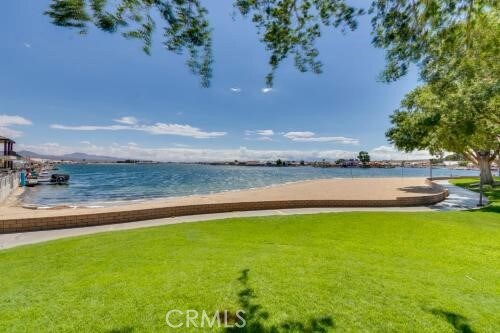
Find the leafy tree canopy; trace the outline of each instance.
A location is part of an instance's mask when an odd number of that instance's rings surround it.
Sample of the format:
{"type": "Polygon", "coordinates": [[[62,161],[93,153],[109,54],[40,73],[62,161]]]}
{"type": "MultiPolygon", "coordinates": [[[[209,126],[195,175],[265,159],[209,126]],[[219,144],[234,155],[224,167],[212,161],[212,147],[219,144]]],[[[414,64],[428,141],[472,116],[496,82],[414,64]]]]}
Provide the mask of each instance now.
{"type": "Polygon", "coordinates": [[[87,34],[90,24],[109,33],[120,31],[125,38],[141,40],[143,44],[143,51],[149,55],[151,51],[153,36],[158,21],[163,22],[163,43],[167,50],[180,54],[188,53],[187,65],[194,74],[199,75],[203,86],[208,86],[212,75],[212,44],[211,29],[207,17],[207,11],[198,0],[52,0],[49,9],[44,13],[51,18],[53,24],[64,27],[76,29],[82,34],[87,34]]]}
{"type": "Polygon", "coordinates": [[[393,126],[387,133],[388,138],[400,149],[407,151],[418,149],[429,149],[431,153],[446,151],[461,154],[481,167],[482,177],[485,182],[492,182],[490,164],[498,155],[500,148],[500,35],[500,22],[497,9],[476,16],[474,21],[455,24],[453,38],[449,38],[445,44],[433,48],[429,51],[430,59],[424,64],[422,71],[426,77],[426,83],[410,92],[401,103],[401,107],[394,113],[391,119],[393,126]]]}
{"type": "MultiPolygon", "coordinates": [[[[187,65],[194,74],[199,75],[203,86],[208,87],[212,74],[212,40],[207,9],[197,0],[53,0],[45,14],[49,16],[54,24],[59,26],[78,29],[81,34],[87,33],[90,25],[110,33],[120,31],[125,38],[142,40],[144,52],[150,55],[154,31],[158,24],[162,24],[165,49],[179,54],[188,53],[187,65]]],[[[294,58],[296,67],[302,72],[311,71],[315,73],[321,73],[321,63],[318,59],[319,52],[313,44],[321,34],[321,26],[338,27],[352,29],[356,28],[355,16],[363,12],[346,4],[346,0],[235,0],[234,7],[244,18],[250,16],[261,36],[261,40],[270,53],[269,63],[272,71],[266,77],[267,85],[272,86],[274,73],[280,63],[291,54],[294,58]]]]}
{"type": "MultiPolygon", "coordinates": [[[[367,13],[372,15],[374,46],[387,49],[387,66],[381,77],[387,81],[392,81],[406,74],[411,63],[425,64],[433,58],[428,56],[438,46],[454,43],[456,22],[473,22],[478,14],[489,11],[499,4],[494,0],[375,0],[368,2],[366,8],[357,8],[349,4],[349,0],[234,0],[234,9],[244,17],[249,17],[256,26],[262,41],[269,53],[270,72],[266,78],[267,85],[272,86],[275,71],[283,60],[291,56],[299,71],[320,73],[323,68],[315,42],[321,35],[323,29],[338,28],[343,31],[356,29],[358,16],[367,13]]],[[[144,53],[150,54],[154,31],[161,24],[163,31],[163,43],[167,50],[177,53],[187,53],[187,65],[194,74],[199,75],[203,86],[208,86],[212,73],[212,39],[207,10],[199,0],[53,0],[46,13],[55,25],[76,29],[82,34],[87,33],[91,25],[109,33],[120,32],[125,38],[142,40],[144,53]]]]}
{"type": "Polygon", "coordinates": [[[370,157],[368,152],[366,151],[360,151],[358,155],[358,160],[364,164],[366,164],[370,162],[370,157]]]}
{"type": "Polygon", "coordinates": [[[270,53],[269,63],[271,71],[266,78],[267,85],[272,86],[274,73],[281,62],[289,56],[293,56],[296,68],[302,72],[322,73],[322,64],[318,59],[319,51],[315,46],[315,40],[321,36],[321,26],[327,27],[340,28],[344,31],[348,29],[353,30],[357,27],[356,17],[363,13],[363,9],[357,9],[348,5],[345,0],[236,0],[234,5],[244,17],[251,16],[252,21],[258,29],[262,41],[270,53]]]}
{"type": "Polygon", "coordinates": [[[469,47],[474,38],[473,33],[474,28],[487,14],[498,10],[499,4],[498,0],[374,0],[369,12],[373,14],[372,21],[374,38],[373,45],[386,49],[387,66],[381,76],[384,81],[394,81],[407,73],[412,63],[420,64],[422,77],[425,81],[432,77],[433,72],[428,72],[427,63],[435,61],[436,57],[441,58],[450,52],[454,53],[460,42],[462,48],[469,47]]]}

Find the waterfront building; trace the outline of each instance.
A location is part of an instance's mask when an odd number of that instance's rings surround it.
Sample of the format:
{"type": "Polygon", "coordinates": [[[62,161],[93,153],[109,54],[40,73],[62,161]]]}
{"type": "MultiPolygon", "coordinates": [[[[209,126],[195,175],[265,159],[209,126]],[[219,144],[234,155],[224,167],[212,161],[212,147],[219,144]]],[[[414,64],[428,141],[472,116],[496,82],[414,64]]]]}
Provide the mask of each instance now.
{"type": "Polygon", "coordinates": [[[13,149],[13,146],[15,142],[13,140],[3,136],[0,136],[0,147],[4,148],[0,150],[0,168],[5,169],[12,169],[13,167],[13,162],[16,158],[16,154],[13,149]]]}

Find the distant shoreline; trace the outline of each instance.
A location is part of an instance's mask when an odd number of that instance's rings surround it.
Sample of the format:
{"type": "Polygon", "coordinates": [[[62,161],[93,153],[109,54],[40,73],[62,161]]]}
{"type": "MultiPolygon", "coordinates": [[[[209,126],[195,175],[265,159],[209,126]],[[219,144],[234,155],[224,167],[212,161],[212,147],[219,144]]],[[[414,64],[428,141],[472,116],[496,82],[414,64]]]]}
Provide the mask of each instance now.
{"type": "MultiPolygon", "coordinates": [[[[309,162],[303,165],[298,164],[288,165],[267,164],[263,162],[258,164],[249,164],[244,162],[236,164],[231,162],[169,162],[143,161],[139,162],[107,161],[51,161],[51,163],[59,164],[80,165],[152,165],[167,164],[190,165],[228,166],[237,167],[267,167],[284,168],[307,167],[319,168],[358,169],[380,169],[403,168],[410,168],[429,169],[430,165],[419,165],[415,164],[417,160],[401,161],[393,160],[391,166],[377,166],[373,165],[367,166],[344,166],[331,164],[327,166],[314,165],[315,162],[309,162]]],[[[479,171],[479,168],[475,167],[466,167],[437,165],[433,165],[432,168],[437,170],[439,169],[454,170],[479,171]]],[[[496,171],[496,168],[492,168],[491,171],[496,171]]],[[[374,161],[377,162],[384,162],[382,161],[374,161]]]]}

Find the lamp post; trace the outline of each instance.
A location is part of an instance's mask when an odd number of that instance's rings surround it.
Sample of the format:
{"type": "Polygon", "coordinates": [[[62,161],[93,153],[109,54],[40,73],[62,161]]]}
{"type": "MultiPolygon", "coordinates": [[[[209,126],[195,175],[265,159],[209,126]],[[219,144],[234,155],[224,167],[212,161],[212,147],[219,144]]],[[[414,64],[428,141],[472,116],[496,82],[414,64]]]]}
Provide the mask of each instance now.
{"type": "Polygon", "coordinates": [[[432,159],[429,159],[430,173],[430,179],[431,181],[433,177],[432,170],[432,159]]]}
{"type": "Polygon", "coordinates": [[[483,203],[483,185],[482,178],[480,178],[480,193],[479,202],[477,206],[480,207],[484,206],[483,203]]]}
{"type": "MultiPolygon", "coordinates": [[[[481,168],[480,175],[480,189],[479,187],[480,193],[479,202],[477,206],[480,207],[484,206],[483,203],[483,185],[482,174],[483,172],[481,168]]],[[[482,152],[478,153],[478,155],[482,158],[484,157],[482,152]]]]}

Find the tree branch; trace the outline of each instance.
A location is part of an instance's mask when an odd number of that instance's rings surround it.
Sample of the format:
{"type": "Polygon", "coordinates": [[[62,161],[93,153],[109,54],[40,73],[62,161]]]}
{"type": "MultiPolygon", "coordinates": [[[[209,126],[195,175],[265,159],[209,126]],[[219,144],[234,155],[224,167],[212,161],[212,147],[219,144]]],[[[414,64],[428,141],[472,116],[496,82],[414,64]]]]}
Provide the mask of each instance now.
{"type": "Polygon", "coordinates": [[[477,165],[479,164],[478,162],[478,158],[475,152],[471,149],[466,149],[468,150],[464,150],[462,153],[468,160],[477,165]]]}

